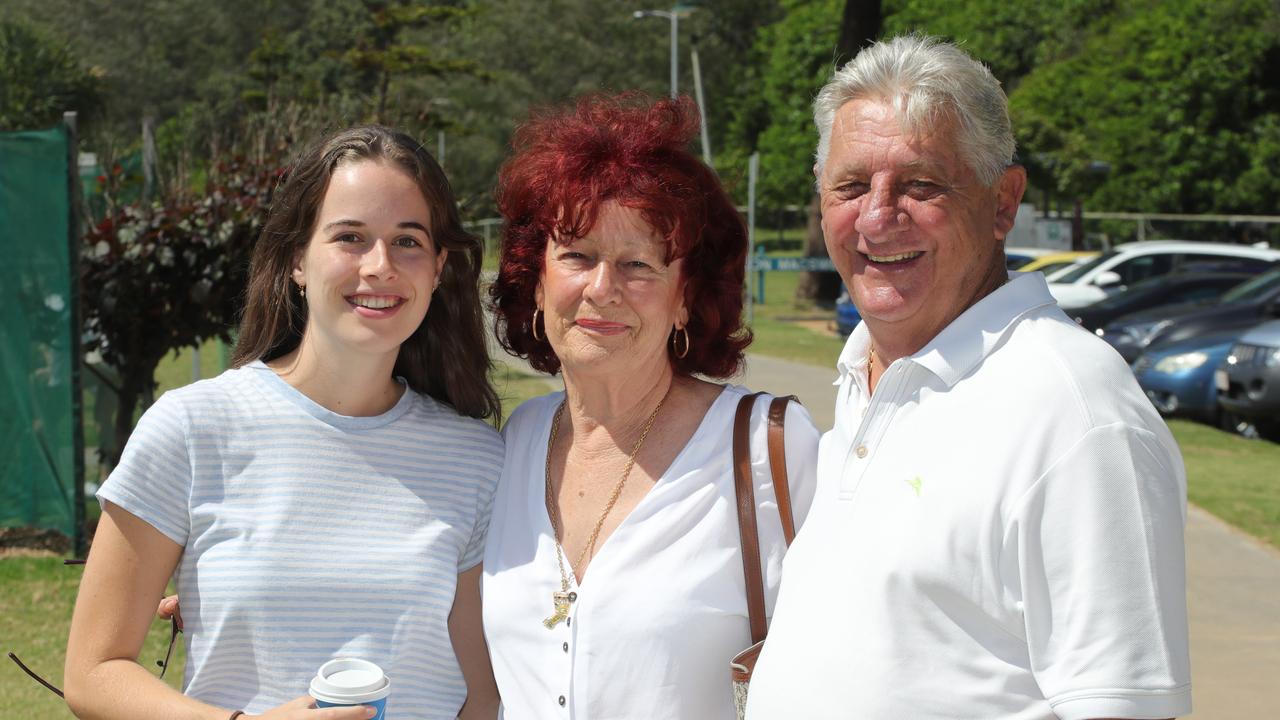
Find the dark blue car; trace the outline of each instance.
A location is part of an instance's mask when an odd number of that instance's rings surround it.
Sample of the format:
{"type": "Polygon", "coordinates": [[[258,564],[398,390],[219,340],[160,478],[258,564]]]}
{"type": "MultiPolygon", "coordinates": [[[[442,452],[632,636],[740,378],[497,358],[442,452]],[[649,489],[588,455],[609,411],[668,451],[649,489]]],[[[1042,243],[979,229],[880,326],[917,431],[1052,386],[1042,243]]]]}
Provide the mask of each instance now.
{"type": "Polygon", "coordinates": [[[836,302],[836,316],[837,330],[842,337],[846,337],[850,334],[860,321],[861,317],[857,309],[851,300],[850,295],[846,287],[842,292],[836,302]]]}
{"type": "Polygon", "coordinates": [[[1222,414],[1218,401],[1218,393],[1214,379],[1214,372],[1225,359],[1242,331],[1233,329],[1150,346],[1133,364],[1133,371],[1140,385],[1160,413],[1166,416],[1187,417],[1215,425],[1222,425],[1222,414]]]}

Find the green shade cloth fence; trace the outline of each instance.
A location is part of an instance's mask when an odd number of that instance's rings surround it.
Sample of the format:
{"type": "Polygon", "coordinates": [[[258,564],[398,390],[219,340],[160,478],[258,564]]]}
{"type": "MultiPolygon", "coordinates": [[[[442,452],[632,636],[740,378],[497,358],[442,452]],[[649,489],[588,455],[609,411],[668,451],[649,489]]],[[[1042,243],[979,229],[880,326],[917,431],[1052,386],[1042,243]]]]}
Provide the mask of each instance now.
{"type": "Polygon", "coordinates": [[[75,329],[76,288],[69,239],[70,207],[68,165],[69,131],[63,127],[42,131],[0,133],[0,527],[30,526],[53,529],[75,536],[76,519],[78,419],[76,360],[79,344],[75,329]]]}

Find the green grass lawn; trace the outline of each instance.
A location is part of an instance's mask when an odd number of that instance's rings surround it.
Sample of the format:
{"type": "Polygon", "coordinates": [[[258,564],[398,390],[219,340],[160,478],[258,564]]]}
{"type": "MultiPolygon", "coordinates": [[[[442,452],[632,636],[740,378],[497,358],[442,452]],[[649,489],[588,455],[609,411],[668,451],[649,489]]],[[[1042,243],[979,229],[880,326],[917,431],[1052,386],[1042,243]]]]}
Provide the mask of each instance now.
{"type": "MultiPolygon", "coordinates": [[[[796,303],[795,294],[801,273],[791,272],[765,272],[765,303],[754,303],[751,328],[756,338],[747,351],[833,369],[845,341],[826,329],[834,326],[835,315],[833,309],[816,306],[811,303],[796,303]],[[791,319],[798,317],[811,318],[820,327],[815,329],[798,324],[791,319]]],[[[750,286],[754,292],[756,279],[753,272],[750,286]]]]}
{"type": "Polygon", "coordinates": [[[1242,530],[1280,549],[1280,445],[1262,440],[1250,440],[1201,424],[1175,419],[1169,425],[1181,448],[1188,475],[1188,500],[1242,530]]]}
{"type": "Polygon", "coordinates": [[[496,390],[502,403],[503,421],[510,415],[513,410],[526,400],[546,394],[554,389],[546,383],[548,376],[537,376],[525,373],[508,367],[501,363],[497,363],[492,379],[496,390]]]}
{"type": "MultiPolygon", "coordinates": [[[[78,566],[63,566],[61,557],[44,556],[0,555],[0,646],[6,652],[14,652],[30,667],[58,686],[62,685],[66,641],[78,583],[83,569],[78,566]]],[[[23,718],[29,720],[47,720],[73,717],[60,699],[28,677],[6,657],[0,659],[0,718],[23,718]]],[[[141,655],[144,664],[150,669],[164,654],[170,632],[169,623],[156,620],[152,627],[141,655]]],[[[183,657],[180,641],[165,680],[175,688],[181,685],[183,657]]]]}

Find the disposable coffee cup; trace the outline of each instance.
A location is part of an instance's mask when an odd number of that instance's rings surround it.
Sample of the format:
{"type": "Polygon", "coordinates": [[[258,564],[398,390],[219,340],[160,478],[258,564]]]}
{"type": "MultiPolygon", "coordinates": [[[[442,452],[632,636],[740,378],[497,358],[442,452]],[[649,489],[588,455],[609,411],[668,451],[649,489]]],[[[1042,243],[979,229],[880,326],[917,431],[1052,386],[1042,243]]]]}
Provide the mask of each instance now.
{"type": "Polygon", "coordinates": [[[319,708],[364,705],[373,707],[377,710],[372,720],[385,720],[385,704],[390,692],[390,682],[380,667],[371,662],[354,658],[337,658],[324,663],[310,683],[310,693],[319,708]]]}

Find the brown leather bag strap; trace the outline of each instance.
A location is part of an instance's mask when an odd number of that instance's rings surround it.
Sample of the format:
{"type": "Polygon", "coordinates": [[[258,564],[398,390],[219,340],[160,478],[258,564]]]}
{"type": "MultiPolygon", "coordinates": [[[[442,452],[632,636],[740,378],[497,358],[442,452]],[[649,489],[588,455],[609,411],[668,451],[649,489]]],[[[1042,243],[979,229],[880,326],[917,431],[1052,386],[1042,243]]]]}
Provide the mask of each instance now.
{"type": "Polygon", "coordinates": [[[750,417],[756,399],[761,393],[743,396],[738,405],[733,428],[733,461],[738,517],[751,638],[753,644],[764,639],[767,628],[757,525],[755,500],[750,451],[750,417]]]}
{"type": "Polygon", "coordinates": [[[793,396],[774,397],[770,405],[768,417],[768,452],[774,490],[780,516],[785,542],[789,548],[795,536],[794,518],[791,503],[785,453],[785,416],[788,403],[798,399],[793,396]]]}
{"type": "MultiPolygon", "coordinates": [[[[733,432],[733,466],[750,629],[753,644],[764,640],[767,630],[763,576],[762,572],[750,447],[750,417],[756,398],[765,393],[756,393],[740,399],[735,416],[733,432]]],[[[768,443],[769,461],[785,539],[788,546],[795,535],[785,460],[785,413],[787,404],[794,397],[779,397],[771,402],[768,415],[768,443]]]]}

